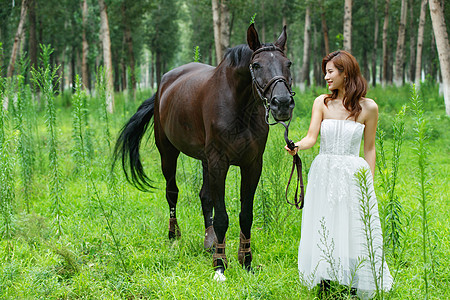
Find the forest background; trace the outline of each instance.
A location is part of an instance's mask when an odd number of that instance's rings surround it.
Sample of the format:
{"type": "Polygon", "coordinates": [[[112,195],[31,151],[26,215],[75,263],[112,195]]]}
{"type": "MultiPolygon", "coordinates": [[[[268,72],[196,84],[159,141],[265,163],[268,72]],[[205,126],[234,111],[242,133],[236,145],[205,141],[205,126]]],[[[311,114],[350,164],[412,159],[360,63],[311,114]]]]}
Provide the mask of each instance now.
{"type": "MultiPolygon", "coordinates": [[[[262,41],[272,42],[285,24],[288,28],[287,54],[293,62],[293,75],[296,86],[324,85],[320,68],[321,59],[328,53],[340,49],[349,50],[359,60],[364,77],[374,85],[378,84],[399,86],[412,82],[419,83],[427,78],[443,83],[442,90],[446,103],[450,101],[448,94],[450,66],[448,39],[450,9],[445,7],[445,1],[391,0],[348,0],[290,1],[194,0],[180,1],[174,0],[154,1],[142,0],[54,1],[24,0],[20,2],[3,0],[0,4],[0,41],[4,47],[0,56],[1,76],[16,74],[15,65],[18,57],[25,53],[29,55],[30,67],[36,67],[40,49],[39,44],[51,45],[54,50],[50,62],[61,66],[58,71],[61,78],[60,91],[75,87],[75,74],[80,74],[84,87],[91,91],[95,80],[93,75],[100,65],[105,65],[112,102],[114,96],[112,91],[125,91],[129,88],[134,98],[136,88],[155,88],[162,74],[174,67],[193,60],[195,47],[199,49],[199,61],[213,65],[217,64],[227,47],[245,43],[245,30],[253,16],[262,41]],[[436,25],[432,26],[432,15],[439,15],[434,18],[436,25]]],[[[450,104],[447,104],[447,114],[450,114],[450,104]]]]}
{"type": "MultiPolygon", "coordinates": [[[[217,65],[227,47],[244,43],[249,22],[253,19],[262,41],[273,42],[286,24],[288,32],[287,56],[292,60],[296,106],[289,137],[296,139],[306,135],[313,99],[326,91],[320,67],[321,58],[329,51],[346,48],[356,56],[370,85],[368,96],[378,102],[380,114],[377,136],[377,168],[375,182],[385,241],[386,258],[396,282],[390,294],[377,291],[377,299],[449,299],[450,213],[449,209],[450,127],[448,96],[448,38],[450,14],[447,1],[378,0],[260,1],[222,0],[108,1],[2,0],[0,4],[0,228],[0,298],[11,299],[111,299],[157,298],[166,299],[314,299],[317,291],[308,289],[300,282],[296,264],[302,213],[284,203],[284,192],[291,161],[283,149],[282,128],[272,126],[264,157],[264,169],[256,195],[252,247],[256,271],[253,275],[240,268],[234,252],[239,245],[238,226],[240,174],[238,168],[232,167],[227,178],[226,196],[230,222],[227,237],[230,265],[225,283],[219,285],[212,280],[211,255],[202,249],[203,232],[199,192],[201,185],[201,163],[181,154],[177,173],[180,191],[178,210],[182,238],[173,242],[167,240],[168,212],[158,154],[151,142],[144,144],[143,159],[146,172],[159,186],[153,193],[143,193],[128,184],[119,168],[111,170],[111,148],[120,129],[144,99],[152,96],[163,73],[179,65],[193,61],[217,65]]],[[[302,153],[305,181],[310,164],[319,151],[317,146],[302,153]]],[[[344,291],[337,289],[334,298],[350,299],[344,291]]]]}

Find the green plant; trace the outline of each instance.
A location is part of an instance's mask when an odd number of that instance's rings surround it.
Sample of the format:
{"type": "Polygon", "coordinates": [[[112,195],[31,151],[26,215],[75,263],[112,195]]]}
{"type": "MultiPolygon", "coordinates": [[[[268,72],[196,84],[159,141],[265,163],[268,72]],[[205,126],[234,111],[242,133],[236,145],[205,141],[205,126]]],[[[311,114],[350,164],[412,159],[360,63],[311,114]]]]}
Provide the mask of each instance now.
{"type": "Polygon", "coordinates": [[[100,120],[104,123],[102,127],[103,129],[103,133],[104,139],[108,146],[108,150],[111,151],[111,142],[110,123],[108,114],[107,109],[106,101],[107,101],[105,72],[103,67],[98,67],[96,74],[96,82],[95,89],[96,93],[97,105],[99,108],[100,120]]]}
{"type": "Polygon", "coordinates": [[[4,90],[4,80],[0,78],[0,153],[0,206],[3,222],[0,234],[1,237],[11,238],[13,229],[13,206],[15,195],[14,188],[13,165],[13,158],[10,146],[11,138],[8,133],[8,123],[9,123],[7,111],[4,110],[4,103],[5,99],[4,90]]]}
{"type": "Polygon", "coordinates": [[[19,136],[18,139],[18,152],[20,168],[20,172],[23,196],[25,203],[27,213],[30,213],[30,203],[32,194],[33,176],[34,163],[35,159],[34,152],[33,129],[31,124],[33,119],[31,115],[34,108],[31,99],[31,93],[29,85],[25,84],[26,71],[28,67],[29,63],[28,59],[22,57],[20,61],[20,75],[17,76],[17,95],[15,121],[19,136]]]}
{"type": "Polygon", "coordinates": [[[425,285],[425,299],[429,298],[429,284],[428,280],[430,271],[434,273],[434,267],[428,222],[428,207],[429,187],[428,174],[427,174],[429,150],[428,149],[428,130],[427,121],[424,116],[423,104],[415,86],[416,85],[412,85],[411,92],[411,109],[413,113],[414,125],[414,138],[415,152],[417,157],[418,177],[417,181],[419,190],[418,198],[421,206],[421,224],[422,244],[423,274],[423,278],[425,285]]]}
{"type": "Polygon", "coordinates": [[[46,105],[46,120],[48,136],[48,142],[49,164],[50,172],[49,177],[49,183],[50,187],[49,194],[52,204],[52,215],[53,213],[55,223],[57,236],[61,236],[63,232],[62,224],[63,212],[63,191],[62,182],[58,157],[58,145],[56,121],[55,96],[57,88],[54,84],[58,85],[60,79],[57,75],[58,67],[52,68],[50,65],[50,56],[53,51],[50,45],[41,45],[41,52],[40,61],[42,65],[37,69],[39,70],[33,69],[31,72],[33,81],[39,88],[42,94],[42,98],[46,105]]]}
{"type": "Polygon", "coordinates": [[[387,161],[384,143],[385,138],[385,134],[382,129],[378,131],[378,140],[377,138],[379,153],[377,167],[382,181],[381,185],[386,199],[381,202],[385,204],[382,210],[383,214],[382,221],[383,227],[385,234],[385,244],[391,246],[392,255],[396,260],[401,243],[401,238],[403,234],[402,218],[403,214],[403,209],[395,189],[398,178],[398,172],[401,154],[401,147],[404,140],[405,126],[404,115],[405,117],[406,106],[403,106],[402,108],[396,116],[393,125],[393,136],[392,159],[390,167],[387,161]]]}
{"type": "Polygon", "coordinates": [[[200,50],[199,46],[196,46],[194,49],[194,58],[193,56],[194,62],[200,62],[200,50]]]}
{"type": "Polygon", "coordinates": [[[254,13],[254,14],[251,18],[249,25],[256,23],[255,22],[255,18],[257,14],[258,13],[254,13]]]}

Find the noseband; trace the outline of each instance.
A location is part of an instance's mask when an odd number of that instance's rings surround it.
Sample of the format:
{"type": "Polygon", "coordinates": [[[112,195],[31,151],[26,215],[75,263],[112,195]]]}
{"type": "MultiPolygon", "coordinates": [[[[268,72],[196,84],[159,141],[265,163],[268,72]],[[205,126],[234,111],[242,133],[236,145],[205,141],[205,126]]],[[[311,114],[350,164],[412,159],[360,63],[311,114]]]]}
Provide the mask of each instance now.
{"type": "MultiPolygon", "coordinates": [[[[269,100],[265,96],[268,90],[271,90],[270,99],[272,98],[274,87],[280,82],[284,84],[288,90],[292,98],[295,95],[290,86],[287,79],[283,76],[274,76],[266,85],[262,86],[257,80],[254,74],[252,63],[250,63],[249,67],[252,79],[252,84],[254,88],[253,91],[257,90],[256,91],[259,97],[262,101],[266,111],[265,116],[265,120],[268,125],[274,125],[279,122],[270,123],[269,120],[270,105],[269,100]]],[[[275,46],[269,46],[263,47],[258,49],[252,54],[251,61],[253,61],[254,56],[259,53],[265,51],[280,51],[284,56],[284,52],[279,48],[275,46]]]]}

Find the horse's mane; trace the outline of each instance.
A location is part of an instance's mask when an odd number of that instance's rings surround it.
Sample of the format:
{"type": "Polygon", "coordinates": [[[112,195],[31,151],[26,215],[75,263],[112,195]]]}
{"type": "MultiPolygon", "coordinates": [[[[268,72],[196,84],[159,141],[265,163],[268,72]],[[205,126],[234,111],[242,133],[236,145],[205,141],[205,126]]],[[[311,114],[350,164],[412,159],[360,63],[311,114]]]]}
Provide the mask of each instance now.
{"type": "MultiPolygon", "coordinates": [[[[222,62],[226,62],[229,66],[234,67],[247,67],[250,63],[253,52],[249,47],[247,44],[242,44],[231,48],[227,49],[222,62]]],[[[262,47],[271,46],[274,44],[269,43],[271,44],[263,44],[262,47]]]]}

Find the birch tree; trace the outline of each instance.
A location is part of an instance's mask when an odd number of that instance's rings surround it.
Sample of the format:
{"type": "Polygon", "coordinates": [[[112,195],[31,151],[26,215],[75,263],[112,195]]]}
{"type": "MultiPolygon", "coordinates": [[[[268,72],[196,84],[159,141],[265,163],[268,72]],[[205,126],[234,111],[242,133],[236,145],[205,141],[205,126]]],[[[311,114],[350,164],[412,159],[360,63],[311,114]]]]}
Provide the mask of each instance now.
{"type": "Polygon", "coordinates": [[[324,42],[325,54],[327,55],[330,53],[329,40],[328,30],[325,13],[324,2],[323,0],[320,0],[320,7],[321,21],[323,34],[324,42]]]}
{"type": "Polygon", "coordinates": [[[82,82],[84,90],[89,88],[89,84],[88,79],[89,79],[88,72],[88,62],[87,64],[88,50],[89,46],[87,40],[87,33],[86,35],[87,27],[88,9],[88,5],[87,0],[83,0],[82,7],[82,67],[81,65],[82,73],[82,82]]]}
{"type": "Polygon", "coordinates": [[[394,84],[397,86],[403,86],[403,74],[404,54],[406,29],[407,7],[407,0],[401,0],[401,12],[399,25],[396,52],[395,62],[394,75],[394,84]]]}
{"type": "Polygon", "coordinates": [[[107,10],[104,0],[98,0],[99,4],[100,11],[101,27],[101,37],[103,49],[103,57],[105,70],[106,80],[106,106],[109,113],[113,113],[114,107],[113,72],[112,58],[111,51],[111,43],[109,26],[107,10]]]}
{"type": "Polygon", "coordinates": [[[444,10],[441,5],[439,0],[429,0],[429,4],[430,12],[434,34],[436,41],[436,46],[438,53],[440,65],[441,74],[442,78],[442,87],[443,91],[446,110],[446,114],[450,116],[450,49],[448,37],[447,29],[445,21],[444,10]]]}
{"type": "Polygon", "coordinates": [[[10,59],[9,65],[7,71],[7,76],[9,77],[13,76],[15,67],[15,63],[18,55],[20,43],[22,39],[24,32],[24,25],[26,20],[28,5],[28,1],[26,0],[22,0],[20,18],[19,22],[15,36],[10,59]]]}
{"type": "Polygon", "coordinates": [[[214,35],[216,55],[216,64],[219,64],[223,57],[225,50],[229,47],[230,37],[230,27],[229,29],[230,15],[227,0],[212,0],[212,9],[213,19],[214,35]]]}
{"type": "Polygon", "coordinates": [[[414,0],[409,0],[409,19],[410,45],[410,49],[409,54],[410,52],[409,71],[409,76],[410,82],[414,82],[415,80],[414,75],[415,77],[415,73],[416,55],[415,57],[416,44],[415,46],[416,40],[414,28],[414,0]]]}
{"type": "Polygon", "coordinates": [[[343,49],[351,53],[352,47],[352,0],[345,0],[344,14],[343,35],[344,40],[343,41],[343,49]]]}
{"type": "Polygon", "coordinates": [[[310,14],[311,14],[310,4],[308,3],[306,7],[305,18],[304,36],[303,51],[303,57],[302,66],[300,74],[300,83],[299,87],[301,91],[304,91],[306,86],[309,85],[310,80],[309,77],[309,69],[310,51],[310,47],[311,25],[311,18],[310,14]]]}
{"type": "Polygon", "coordinates": [[[378,39],[379,23],[377,11],[378,9],[378,4],[377,0],[374,0],[374,38],[373,42],[372,63],[372,84],[375,88],[376,84],[376,71],[377,57],[378,39]]]}
{"type": "Polygon", "coordinates": [[[385,86],[387,82],[387,78],[388,74],[387,70],[388,66],[388,55],[387,50],[388,44],[388,40],[387,35],[388,37],[389,16],[389,10],[390,0],[385,0],[384,21],[383,25],[382,42],[382,74],[381,81],[383,86],[385,86]]]}
{"type": "Polygon", "coordinates": [[[29,4],[28,5],[28,12],[29,34],[29,49],[30,67],[37,68],[37,47],[38,47],[36,31],[36,0],[30,0],[29,4]]]}
{"type": "Polygon", "coordinates": [[[422,55],[424,36],[424,31],[426,18],[427,2],[429,0],[422,0],[421,3],[421,7],[419,21],[417,39],[416,61],[415,72],[415,83],[418,87],[419,86],[421,81],[422,59],[422,55]]]}

